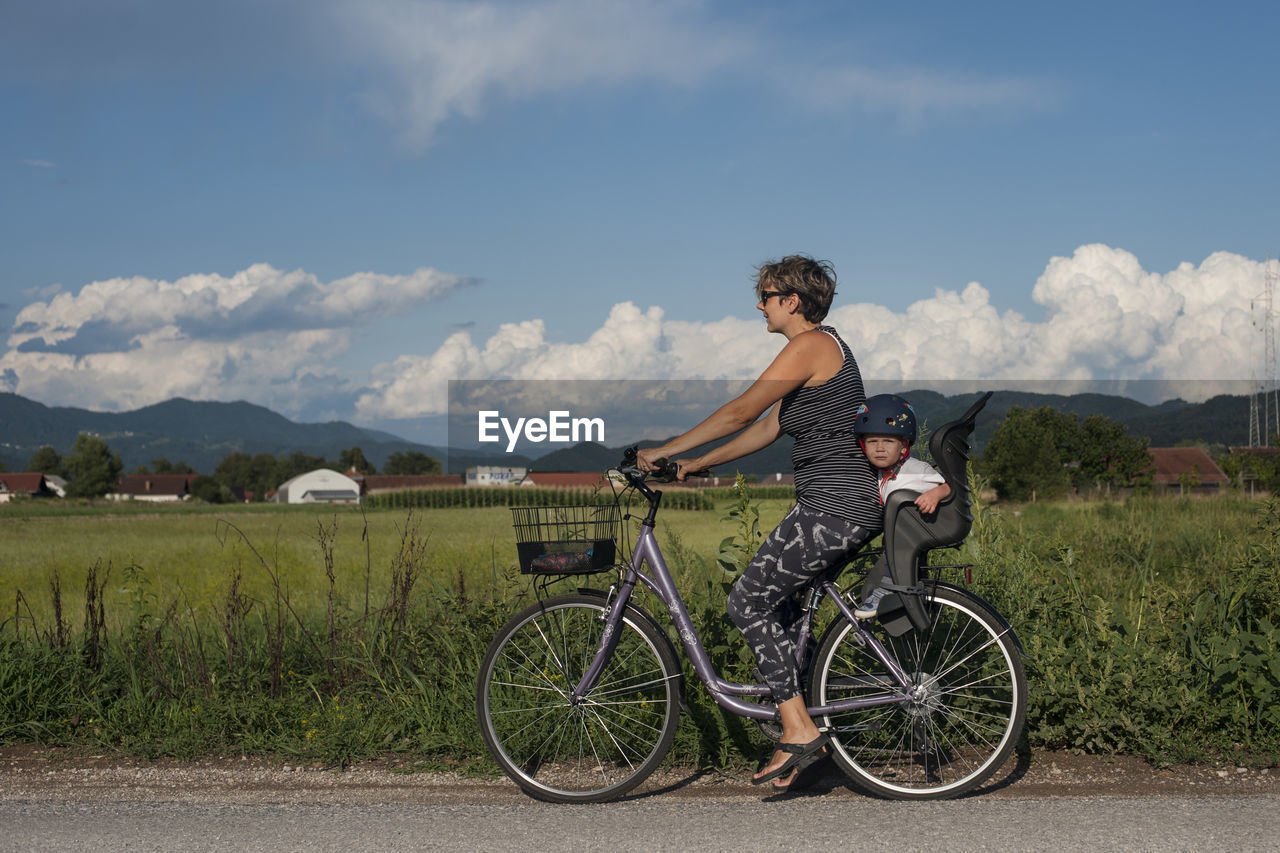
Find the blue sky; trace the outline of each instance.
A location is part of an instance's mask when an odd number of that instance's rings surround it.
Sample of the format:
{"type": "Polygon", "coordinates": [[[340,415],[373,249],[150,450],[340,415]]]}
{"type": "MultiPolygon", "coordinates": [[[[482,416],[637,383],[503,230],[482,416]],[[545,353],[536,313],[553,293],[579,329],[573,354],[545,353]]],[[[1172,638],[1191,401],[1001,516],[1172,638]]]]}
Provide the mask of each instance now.
{"type": "Polygon", "coordinates": [[[738,378],[757,374],[779,348],[754,315],[750,273],[760,261],[797,251],[832,260],[841,278],[833,321],[849,338],[868,378],[907,383],[927,379],[1248,379],[1262,368],[1257,298],[1265,288],[1267,255],[1280,252],[1276,151],[1280,149],[1276,6],[1262,3],[925,3],[548,0],[479,3],[360,0],[0,2],[0,326],[0,387],[49,404],[125,410],[172,397],[251,400],[303,421],[339,418],[424,438],[442,409],[445,379],[738,378]]]}

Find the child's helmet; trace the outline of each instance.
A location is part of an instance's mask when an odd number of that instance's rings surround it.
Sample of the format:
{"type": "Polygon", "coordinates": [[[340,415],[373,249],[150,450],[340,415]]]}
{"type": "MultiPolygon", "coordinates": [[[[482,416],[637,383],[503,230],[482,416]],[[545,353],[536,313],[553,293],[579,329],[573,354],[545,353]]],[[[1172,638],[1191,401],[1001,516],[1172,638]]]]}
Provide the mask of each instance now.
{"type": "Polygon", "coordinates": [[[914,411],[906,400],[895,395],[883,394],[867,398],[864,404],[856,411],[854,430],[856,435],[890,435],[902,438],[909,445],[914,444],[917,437],[917,423],[914,411]]]}

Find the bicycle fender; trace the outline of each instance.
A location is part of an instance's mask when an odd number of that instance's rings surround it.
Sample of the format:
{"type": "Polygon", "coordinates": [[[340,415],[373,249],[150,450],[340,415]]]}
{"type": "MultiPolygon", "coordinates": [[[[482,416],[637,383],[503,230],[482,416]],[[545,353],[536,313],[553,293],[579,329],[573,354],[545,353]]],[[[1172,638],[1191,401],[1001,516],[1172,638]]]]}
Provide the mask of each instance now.
{"type": "Polygon", "coordinates": [[[1025,657],[1025,650],[1020,640],[1011,625],[999,610],[983,597],[977,594],[968,588],[945,582],[938,581],[933,583],[934,587],[941,587],[960,592],[985,607],[996,619],[1000,627],[1009,634],[1020,654],[1025,657]]]}

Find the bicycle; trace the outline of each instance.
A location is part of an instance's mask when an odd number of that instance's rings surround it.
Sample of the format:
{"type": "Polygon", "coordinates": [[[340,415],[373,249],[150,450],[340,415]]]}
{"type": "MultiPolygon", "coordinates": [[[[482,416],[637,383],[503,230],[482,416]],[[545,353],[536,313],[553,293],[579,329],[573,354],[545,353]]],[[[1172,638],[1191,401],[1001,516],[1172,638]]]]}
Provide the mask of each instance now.
{"type": "MultiPolygon", "coordinates": [[[[968,439],[989,392],[958,420],[935,431],[929,448],[953,492],[930,520],[909,504],[915,493],[894,493],[886,509],[885,553],[893,582],[878,622],[862,623],[853,616],[856,598],[835,584],[853,557],[817,579],[807,591],[796,654],[798,663],[809,659],[804,677],[809,714],[830,738],[833,759],[860,789],[886,799],[946,799],[969,792],[994,775],[1013,751],[1024,724],[1027,699],[1020,645],[1009,624],[990,604],[961,587],[935,578],[926,559],[929,550],[962,542],[971,525],[967,465],[968,439]],[[813,615],[825,598],[835,603],[837,613],[809,657],[813,615]]],[[[662,495],[635,466],[635,448],[627,452],[617,472],[648,504],[630,559],[617,566],[619,580],[607,591],[584,589],[539,600],[513,617],[495,636],[482,662],[477,685],[477,714],[483,739],[500,768],[530,796],[553,803],[601,802],[619,798],[643,782],[661,763],[674,739],[686,685],[674,644],[661,623],[631,599],[640,582],[663,603],[695,673],[719,706],[765,724],[778,719],[766,685],[729,683],[716,673],[666,564],[654,532],[662,495]]],[[[514,509],[522,570],[559,578],[608,570],[615,561],[613,531],[620,510],[616,505],[514,509]]]]}

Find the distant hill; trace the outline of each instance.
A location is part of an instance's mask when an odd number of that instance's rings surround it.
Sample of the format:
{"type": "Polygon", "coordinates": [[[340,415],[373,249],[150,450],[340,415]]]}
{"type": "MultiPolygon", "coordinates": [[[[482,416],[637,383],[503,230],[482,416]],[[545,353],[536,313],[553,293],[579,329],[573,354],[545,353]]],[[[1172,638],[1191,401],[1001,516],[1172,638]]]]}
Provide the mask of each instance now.
{"type": "Polygon", "coordinates": [[[107,413],[68,407],[50,407],[12,393],[0,393],[0,459],[9,471],[22,471],[33,453],[42,445],[51,445],[62,455],[68,452],[81,432],[94,433],[120,454],[127,472],[163,456],[171,462],[183,461],[202,473],[211,473],[222,459],[233,452],[266,453],[281,456],[297,451],[335,461],[343,450],[358,446],[373,465],[381,467],[393,452],[420,451],[449,464],[455,474],[472,464],[528,465],[527,458],[459,452],[450,457],[446,449],[414,443],[381,431],[364,429],[345,422],[296,423],[268,409],[245,402],[201,402],[177,398],[129,412],[107,413]]]}
{"type": "MultiPolygon", "coordinates": [[[[414,443],[384,432],[361,428],[345,422],[296,423],[268,409],[245,402],[200,402],[177,398],[129,412],[107,413],[67,407],[50,407],[11,393],[0,393],[0,462],[10,471],[22,471],[33,452],[46,443],[65,455],[81,431],[96,434],[121,456],[127,472],[162,456],[172,462],[184,461],[202,473],[210,473],[224,457],[236,451],[284,456],[296,451],[335,460],[345,448],[358,447],[380,469],[393,452],[409,450],[425,453],[447,463],[450,473],[461,473],[470,465],[524,466],[540,471],[599,471],[617,463],[622,449],[587,443],[553,452],[532,461],[523,455],[447,449],[414,443]]],[[[1010,408],[1047,406],[1077,415],[1100,414],[1126,424],[1131,435],[1148,437],[1152,446],[1172,446],[1188,440],[1221,445],[1247,444],[1248,398],[1241,396],[1219,396],[1199,405],[1175,399],[1153,407],[1124,397],[1094,394],[1060,395],[997,391],[980,417],[975,435],[975,449],[980,451],[1010,408]]],[[[906,393],[928,430],[962,415],[978,394],[946,396],[932,391],[915,390],[906,393]]],[[[785,437],[771,446],[728,467],[761,476],[790,470],[790,440],[785,437]]]]}
{"type": "MultiPolygon", "coordinates": [[[[1096,413],[1126,425],[1130,435],[1149,438],[1151,447],[1174,446],[1188,440],[1220,445],[1245,445],[1248,440],[1248,398],[1240,396],[1219,396],[1198,405],[1177,399],[1152,406],[1125,397],[1097,394],[1059,395],[997,390],[978,418],[973,449],[979,454],[1011,407],[1034,408],[1046,406],[1082,417],[1096,413]]],[[[602,470],[617,463],[623,449],[584,444],[550,453],[530,463],[534,470],[547,471],[602,470]]],[[[912,404],[926,432],[957,418],[979,397],[978,393],[947,396],[932,391],[914,390],[903,394],[912,404]]],[[[785,436],[769,448],[735,462],[716,473],[729,476],[736,470],[760,476],[790,471],[791,440],[785,436]]],[[[654,446],[662,442],[642,442],[640,446],[654,446]]]]}

